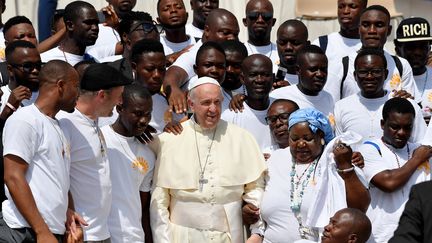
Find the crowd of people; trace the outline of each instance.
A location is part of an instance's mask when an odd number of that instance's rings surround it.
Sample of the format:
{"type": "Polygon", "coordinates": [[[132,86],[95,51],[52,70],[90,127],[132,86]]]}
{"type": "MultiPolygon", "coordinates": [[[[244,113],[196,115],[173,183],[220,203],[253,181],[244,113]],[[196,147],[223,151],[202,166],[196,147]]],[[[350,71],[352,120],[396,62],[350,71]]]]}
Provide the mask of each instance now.
{"type": "MultiPolygon", "coordinates": [[[[411,243],[432,241],[430,207],[432,140],[432,67],[428,66],[432,40],[430,25],[426,19],[419,17],[405,18],[396,27],[395,56],[384,47],[392,30],[389,11],[382,5],[369,5],[367,0],[335,0],[340,30],[310,41],[306,24],[296,19],[275,19],[273,6],[270,0],[248,0],[242,22],[247,30],[247,40],[239,41],[239,19],[230,11],[219,7],[219,0],[190,0],[192,12],[186,10],[183,0],[157,0],[157,16],[134,10],[137,0],[107,0],[108,6],[98,11],[87,1],[74,1],[52,16],[52,35],[38,43],[32,23],[26,16],[15,16],[1,23],[4,54],[0,63],[1,95],[0,120],[2,157],[0,163],[1,180],[0,242],[36,242],[49,243],[68,242],[119,243],[125,242],[186,243],[214,242],[219,243],[411,243]],[[276,43],[270,38],[273,27],[277,29],[276,43]],[[188,15],[192,13],[192,22],[187,24],[188,15]]],[[[5,0],[0,0],[0,9],[5,11],[5,0]]]]}

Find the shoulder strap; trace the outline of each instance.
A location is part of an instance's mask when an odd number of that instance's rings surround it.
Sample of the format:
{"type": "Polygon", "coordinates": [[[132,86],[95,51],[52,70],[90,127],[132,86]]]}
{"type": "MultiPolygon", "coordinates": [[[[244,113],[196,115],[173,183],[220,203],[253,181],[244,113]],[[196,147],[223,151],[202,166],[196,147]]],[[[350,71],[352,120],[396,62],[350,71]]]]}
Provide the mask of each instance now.
{"type": "Polygon", "coordinates": [[[397,67],[400,77],[402,77],[403,73],[403,66],[399,58],[400,57],[398,57],[394,55],[392,55],[393,60],[394,59],[396,67],[397,67]]]}
{"type": "Polygon", "coordinates": [[[377,149],[377,150],[381,157],[382,155],[381,150],[378,144],[375,143],[371,141],[366,141],[362,144],[367,144],[371,145],[377,149]]]}
{"type": "Polygon", "coordinates": [[[325,53],[327,48],[328,42],[328,36],[326,35],[322,36],[319,36],[318,40],[319,39],[320,48],[323,50],[324,54],[325,53]]]}
{"type": "Polygon", "coordinates": [[[344,98],[343,97],[343,92],[344,82],[347,76],[348,72],[349,56],[346,56],[342,58],[343,70],[343,75],[340,86],[340,99],[344,98]]]}

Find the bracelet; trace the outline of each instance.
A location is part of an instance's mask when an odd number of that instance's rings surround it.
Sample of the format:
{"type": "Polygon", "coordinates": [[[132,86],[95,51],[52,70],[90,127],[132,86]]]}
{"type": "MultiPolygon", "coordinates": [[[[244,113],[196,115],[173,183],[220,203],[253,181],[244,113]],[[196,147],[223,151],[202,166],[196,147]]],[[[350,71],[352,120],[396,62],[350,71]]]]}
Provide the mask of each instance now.
{"type": "Polygon", "coordinates": [[[13,111],[15,112],[17,110],[13,105],[8,102],[6,104],[7,108],[8,107],[13,111]]]}
{"type": "Polygon", "coordinates": [[[354,166],[351,167],[347,169],[342,169],[342,170],[337,168],[336,166],[336,171],[339,173],[346,174],[344,173],[348,173],[354,171],[354,166]]]}

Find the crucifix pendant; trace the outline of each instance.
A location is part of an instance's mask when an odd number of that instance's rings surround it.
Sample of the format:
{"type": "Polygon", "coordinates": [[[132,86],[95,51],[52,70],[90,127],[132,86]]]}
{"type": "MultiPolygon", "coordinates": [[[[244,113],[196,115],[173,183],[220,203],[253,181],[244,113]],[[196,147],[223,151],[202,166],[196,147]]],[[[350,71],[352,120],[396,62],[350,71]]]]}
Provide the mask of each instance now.
{"type": "Polygon", "coordinates": [[[199,191],[202,192],[203,190],[203,185],[208,183],[208,181],[206,178],[205,180],[203,174],[200,175],[199,184],[199,191]]]}

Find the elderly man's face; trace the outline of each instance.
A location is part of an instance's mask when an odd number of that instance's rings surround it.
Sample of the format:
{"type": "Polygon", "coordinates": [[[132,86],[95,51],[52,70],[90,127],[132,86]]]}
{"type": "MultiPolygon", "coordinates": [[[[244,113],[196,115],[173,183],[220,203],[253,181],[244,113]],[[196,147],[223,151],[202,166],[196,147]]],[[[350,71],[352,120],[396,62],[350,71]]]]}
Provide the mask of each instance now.
{"type": "Polygon", "coordinates": [[[221,106],[223,99],[221,92],[221,88],[214,84],[202,84],[197,87],[192,91],[193,93],[189,99],[188,98],[188,103],[191,109],[194,113],[195,118],[198,124],[203,128],[207,129],[211,129],[216,127],[220,119],[221,115],[221,106]]]}

